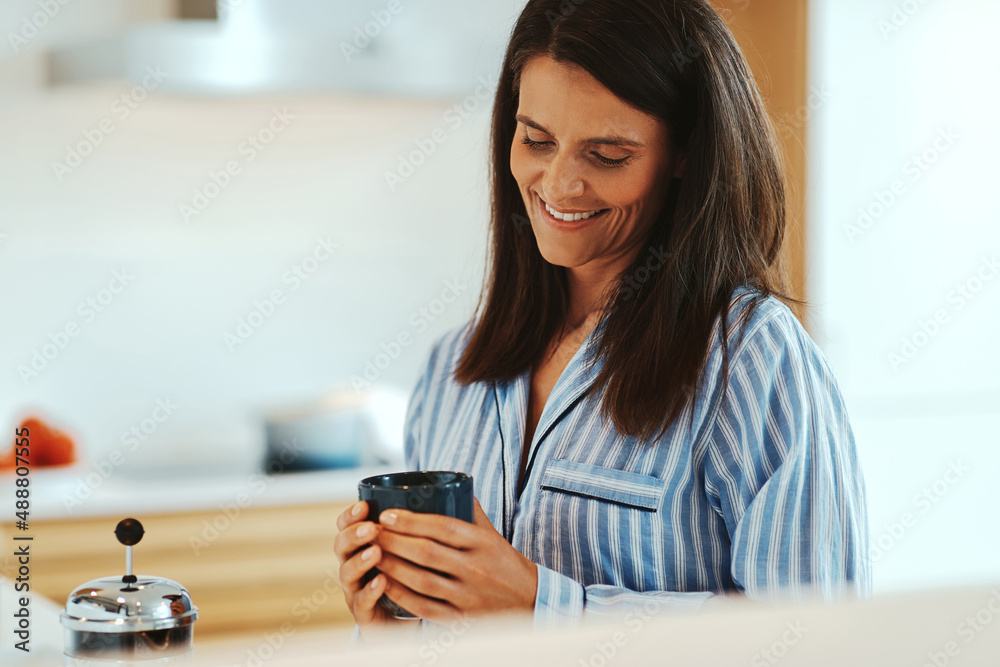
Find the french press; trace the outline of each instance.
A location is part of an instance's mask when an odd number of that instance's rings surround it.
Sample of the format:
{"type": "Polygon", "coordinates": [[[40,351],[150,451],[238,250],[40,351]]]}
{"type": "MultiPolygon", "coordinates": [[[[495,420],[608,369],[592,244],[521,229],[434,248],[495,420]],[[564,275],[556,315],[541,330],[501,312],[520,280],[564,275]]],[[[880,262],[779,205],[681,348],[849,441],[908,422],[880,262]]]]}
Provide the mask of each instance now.
{"type": "Polygon", "coordinates": [[[126,548],[125,576],[114,576],[91,580],[70,593],[60,620],[64,628],[64,655],[84,662],[66,661],[70,664],[86,664],[89,660],[126,661],[162,660],[169,663],[171,658],[191,657],[193,646],[193,624],[199,615],[187,590],[175,581],[146,575],[135,576],[132,571],[132,548],[143,538],[144,530],[138,519],[126,518],[118,523],[114,532],[117,538],[126,548]]]}

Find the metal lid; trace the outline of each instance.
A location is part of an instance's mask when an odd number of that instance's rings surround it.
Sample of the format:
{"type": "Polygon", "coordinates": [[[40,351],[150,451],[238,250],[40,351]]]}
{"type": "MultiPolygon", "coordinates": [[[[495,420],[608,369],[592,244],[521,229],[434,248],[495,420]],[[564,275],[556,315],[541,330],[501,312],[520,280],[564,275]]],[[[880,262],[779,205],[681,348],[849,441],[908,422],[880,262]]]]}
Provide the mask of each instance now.
{"type": "Polygon", "coordinates": [[[193,605],[189,592],[175,581],[139,574],[133,583],[124,582],[122,577],[106,577],[88,582],[69,595],[64,612],[60,616],[61,625],[71,630],[98,633],[122,633],[169,629],[191,624],[197,617],[197,608],[193,605]]]}

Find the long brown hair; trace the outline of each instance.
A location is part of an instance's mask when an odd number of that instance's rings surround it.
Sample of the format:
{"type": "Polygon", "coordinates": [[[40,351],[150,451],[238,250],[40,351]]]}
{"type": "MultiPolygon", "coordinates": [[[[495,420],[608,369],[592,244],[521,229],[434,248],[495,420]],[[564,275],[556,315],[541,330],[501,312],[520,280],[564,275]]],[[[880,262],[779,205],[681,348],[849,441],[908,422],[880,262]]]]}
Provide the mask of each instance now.
{"type": "MultiPolygon", "coordinates": [[[[491,141],[492,193],[491,241],[487,274],[473,332],[454,374],[458,382],[507,381],[540,362],[553,338],[564,331],[569,303],[566,269],[546,262],[539,252],[519,189],[509,167],[521,71],[529,59],[540,54],[578,65],[625,103],[660,120],[668,130],[671,149],[687,153],[683,177],[662,183],[669,195],[643,247],[667,255],[656,271],[647,270],[648,253],[640,253],[614,284],[594,350],[605,360],[593,386],[606,390],[601,409],[621,433],[648,439],[663,433],[683,410],[704,369],[714,322],[721,315],[723,339],[729,340],[727,322],[733,290],[745,285],[754,289],[754,300],[741,321],[769,294],[794,302],[783,294],[779,257],[785,229],[786,207],[784,173],[774,131],[749,68],[726,24],[705,0],[529,0],[515,25],[506,53],[493,108],[491,141]]],[[[723,345],[723,378],[728,374],[728,349],[723,345]]]]}

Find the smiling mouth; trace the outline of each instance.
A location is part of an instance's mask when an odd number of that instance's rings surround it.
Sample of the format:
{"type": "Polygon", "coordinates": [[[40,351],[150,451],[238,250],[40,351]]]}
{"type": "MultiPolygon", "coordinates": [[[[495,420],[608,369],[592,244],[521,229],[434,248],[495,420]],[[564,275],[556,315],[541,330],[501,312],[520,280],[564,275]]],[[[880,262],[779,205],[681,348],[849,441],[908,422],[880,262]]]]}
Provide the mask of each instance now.
{"type": "Polygon", "coordinates": [[[601,215],[610,209],[599,209],[583,212],[561,212],[551,206],[539,197],[539,199],[545,211],[555,220],[561,222],[573,222],[590,219],[601,215]]]}

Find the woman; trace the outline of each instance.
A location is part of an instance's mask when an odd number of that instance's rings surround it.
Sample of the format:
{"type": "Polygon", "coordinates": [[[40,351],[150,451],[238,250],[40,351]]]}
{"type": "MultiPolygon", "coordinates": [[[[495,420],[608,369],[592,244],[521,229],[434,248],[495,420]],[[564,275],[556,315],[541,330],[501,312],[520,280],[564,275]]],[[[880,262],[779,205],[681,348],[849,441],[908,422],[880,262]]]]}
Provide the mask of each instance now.
{"type": "Polygon", "coordinates": [[[830,599],[846,593],[869,594],[870,583],[864,486],[844,405],[826,359],[779,299],[778,256],[785,225],[785,189],[773,131],[747,66],[724,22],[704,0],[530,0],[514,28],[498,87],[492,121],[492,244],[489,274],[476,319],[438,340],[412,397],[406,425],[406,457],[410,469],[458,470],[474,475],[477,500],[475,524],[403,511],[383,512],[376,525],[361,502],[341,515],[336,548],[345,598],[361,630],[394,622],[375,603],[382,593],[429,622],[446,622],[461,614],[531,612],[538,622],[635,608],[694,609],[716,594],[741,593],[753,598],[814,594],[830,599]],[[374,565],[382,572],[366,587],[359,580],[374,565]]]}

